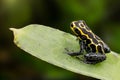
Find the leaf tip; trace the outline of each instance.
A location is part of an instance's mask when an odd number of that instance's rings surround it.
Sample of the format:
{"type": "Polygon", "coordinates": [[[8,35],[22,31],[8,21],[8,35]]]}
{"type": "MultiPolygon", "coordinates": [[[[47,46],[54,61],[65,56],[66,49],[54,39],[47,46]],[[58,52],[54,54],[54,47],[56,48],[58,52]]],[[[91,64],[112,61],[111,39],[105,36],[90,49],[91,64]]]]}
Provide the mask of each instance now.
{"type": "Polygon", "coordinates": [[[13,31],[13,32],[17,30],[18,29],[13,28],[9,28],[9,30],[13,31]]]}
{"type": "Polygon", "coordinates": [[[18,33],[19,31],[18,32],[19,29],[14,28],[10,28],[8,29],[12,31],[14,35],[18,33]]]}
{"type": "Polygon", "coordinates": [[[17,44],[19,42],[17,42],[18,30],[20,29],[13,28],[9,28],[9,31],[10,29],[13,33],[14,37],[14,43],[17,44]]]}

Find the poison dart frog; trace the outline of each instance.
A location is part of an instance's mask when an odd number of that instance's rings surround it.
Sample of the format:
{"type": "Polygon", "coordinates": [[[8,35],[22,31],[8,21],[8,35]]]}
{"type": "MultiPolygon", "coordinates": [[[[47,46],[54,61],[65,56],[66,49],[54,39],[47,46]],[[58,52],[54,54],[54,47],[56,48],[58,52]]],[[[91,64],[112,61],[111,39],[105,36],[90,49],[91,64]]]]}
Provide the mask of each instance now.
{"type": "Polygon", "coordinates": [[[88,64],[95,64],[103,61],[106,60],[106,55],[104,54],[109,53],[110,53],[111,50],[110,49],[107,45],[107,44],[104,43],[102,39],[92,32],[92,31],[86,24],[84,20],[80,20],[78,21],[73,21],[70,26],[71,30],[74,32],[78,39],[79,40],[80,50],[79,52],[72,52],[68,53],[69,55],[74,56],[83,55],[83,61],[88,64]],[[85,50],[86,54],[83,54],[85,50]]]}

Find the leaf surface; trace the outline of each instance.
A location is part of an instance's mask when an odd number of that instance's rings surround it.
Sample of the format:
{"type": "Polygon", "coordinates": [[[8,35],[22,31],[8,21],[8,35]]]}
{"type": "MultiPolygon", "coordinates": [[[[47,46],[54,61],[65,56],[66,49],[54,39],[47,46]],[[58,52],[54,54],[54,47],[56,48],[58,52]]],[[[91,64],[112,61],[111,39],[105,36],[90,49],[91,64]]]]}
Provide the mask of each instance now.
{"type": "Polygon", "coordinates": [[[10,28],[10,30],[12,30],[14,34],[14,42],[18,47],[32,55],[36,57],[54,65],[58,66],[76,73],[84,75],[89,76],[100,79],[107,80],[119,80],[120,78],[119,73],[120,75],[120,69],[119,71],[120,65],[120,56],[114,52],[112,51],[111,53],[107,54],[107,59],[104,61],[100,63],[93,65],[90,64],[86,64],[74,57],[72,57],[67,54],[66,55],[67,51],[64,49],[66,48],[71,51],[79,51],[79,44],[77,40],[76,41],[76,37],[68,33],[66,33],[57,29],[51,28],[47,26],[42,25],[32,24],[20,29],[10,28]]]}

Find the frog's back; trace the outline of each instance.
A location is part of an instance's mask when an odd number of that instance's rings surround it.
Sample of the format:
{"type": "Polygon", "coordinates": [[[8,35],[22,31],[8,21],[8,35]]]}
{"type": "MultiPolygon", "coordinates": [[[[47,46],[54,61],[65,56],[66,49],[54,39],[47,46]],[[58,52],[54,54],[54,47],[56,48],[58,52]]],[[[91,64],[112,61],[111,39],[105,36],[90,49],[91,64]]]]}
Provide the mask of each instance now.
{"type": "Polygon", "coordinates": [[[78,20],[80,21],[76,21],[72,22],[72,25],[74,25],[72,28],[74,32],[75,32],[79,39],[84,41],[86,46],[86,51],[89,52],[103,53],[107,53],[111,51],[110,50],[108,46],[101,40],[103,39],[101,39],[96,35],[92,32],[92,31],[86,24],[83,20],[78,20]]]}

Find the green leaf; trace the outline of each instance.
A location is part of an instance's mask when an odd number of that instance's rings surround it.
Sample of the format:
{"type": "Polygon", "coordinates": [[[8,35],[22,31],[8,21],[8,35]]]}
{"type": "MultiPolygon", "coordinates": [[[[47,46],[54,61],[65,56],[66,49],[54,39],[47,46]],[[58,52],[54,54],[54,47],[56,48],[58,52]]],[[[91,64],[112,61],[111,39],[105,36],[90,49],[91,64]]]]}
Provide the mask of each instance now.
{"type": "Polygon", "coordinates": [[[76,73],[84,75],[89,76],[100,79],[109,80],[119,80],[120,78],[119,73],[120,75],[120,69],[119,71],[120,65],[120,56],[117,54],[113,52],[106,54],[108,59],[100,63],[94,65],[88,64],[86,64],[79,60],[74,57],[72,57],[66,54],[67,51],[64,49],[66,48],[70,50],[70,51],[74,50],[75,51],[79,51],[79,44],[77,40],[76,41],[76,37],[68,33],[66,33],[57,29],[54,29],[46,26],[34,24],[33,25],[29,25],[25,27],[20,29],[10,28],[10,30],[12,30],[14,34],[14,43],[20,48],[32,55],[47,62],[63,68],[71,71],[76,73]]]}

